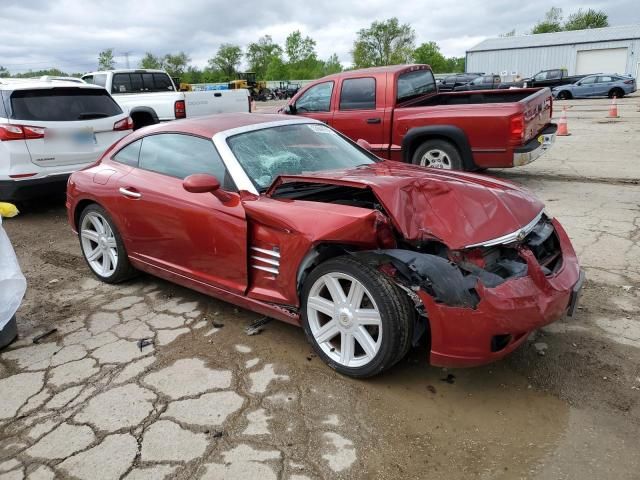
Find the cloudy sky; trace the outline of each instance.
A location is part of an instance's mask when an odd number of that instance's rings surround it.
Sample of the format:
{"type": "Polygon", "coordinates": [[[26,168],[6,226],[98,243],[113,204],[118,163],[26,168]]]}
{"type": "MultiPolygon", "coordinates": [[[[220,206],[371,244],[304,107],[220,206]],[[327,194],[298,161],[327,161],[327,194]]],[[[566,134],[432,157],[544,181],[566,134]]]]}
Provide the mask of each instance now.
{"type": "Polygon", "coordinates": [[[130,52],[131,66],[135,66],[146,50],[157,55],[182,50],[190,54],[193,64],[203,67],[221,43],[235,43],[243,46],[267,33],[282,43],[289,32],[298,29],[315,39],[320,57],[325,58],[335,52],[346,65],[351,61],[350,51],[357,31],[374,21],[396,16],[403,22],[410,23],[416,31],[417,43],[435,40],[446,56],[462,56],[466,50],[485,38],[515,29],[518,34],[528,32],[550,6],[562,4],[565,17],[581,8],[601,9],[608,13],[610,25],[640,24],[639,0],[567,0],[563,2],[539,0],[533,2],[506,0],[401,0],[285,0],[273,1],[137,0],[133,1],[69,0],[2,0],[0,23],[0,64],[13,72],[43,69],[54,66],[68,72],[83,72],[95,69],[97,53],[106,48],[114,48],[118,67],[125,67],[124,52],[130,52]]]}

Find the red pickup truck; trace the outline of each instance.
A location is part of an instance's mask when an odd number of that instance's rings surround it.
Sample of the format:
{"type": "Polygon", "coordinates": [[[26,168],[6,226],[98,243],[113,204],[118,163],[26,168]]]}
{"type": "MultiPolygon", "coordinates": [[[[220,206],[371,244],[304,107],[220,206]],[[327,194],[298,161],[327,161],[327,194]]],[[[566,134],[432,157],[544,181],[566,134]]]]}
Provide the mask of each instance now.
{"type": "Polygon", "coordinates": [[[472,171],[492,167],[512,167],[528,164],[545,152],[554,142],[557,125],[550,123],[552,115],[552,96],[549,89],[518,89],[439,93],[429,65],[401,65],[348,71],[322,78],[302,88],[280,112],[287,114],[307,116],[323,121],[352,139],[361,143],[381,157],[425,166],[472,171]]]}

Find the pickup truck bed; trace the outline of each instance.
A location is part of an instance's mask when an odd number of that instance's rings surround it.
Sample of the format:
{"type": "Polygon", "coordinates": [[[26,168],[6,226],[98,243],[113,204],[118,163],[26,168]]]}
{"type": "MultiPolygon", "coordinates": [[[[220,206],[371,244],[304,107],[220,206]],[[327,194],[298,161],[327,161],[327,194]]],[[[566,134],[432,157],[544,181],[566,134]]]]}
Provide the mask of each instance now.
{"type": "Polygon", "coordinates": [[[532,162],[548,149],[555,139],[556,126],[550,123],[552,115],[552,97],[549,89],[484,90],[438,93],[429,65],[403,65],[350,71],[322,78],[304,88],[290,102],[282,113],[312,117],[325,122],[352,139],[364,145],[380,157],[427,166],[452,169],[472,170],[520,166],[532,162]]]}

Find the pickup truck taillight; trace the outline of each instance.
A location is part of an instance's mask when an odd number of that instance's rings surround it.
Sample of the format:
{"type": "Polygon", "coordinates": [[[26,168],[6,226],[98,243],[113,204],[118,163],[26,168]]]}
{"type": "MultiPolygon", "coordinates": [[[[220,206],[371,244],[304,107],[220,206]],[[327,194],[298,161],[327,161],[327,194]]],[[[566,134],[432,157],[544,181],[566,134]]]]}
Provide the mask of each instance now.
{"type": "Polygon", "coordinates": [[[510,133],[512,142],[519,144],[523,142],[525,130],[524,123],[524,115],[520,114],[510,118],[510,133]]]}
{"type": "Polygon", "coordinates": [[[0,141],[35,139],[45,138],[44,137],[45,128],[23,125],[5,124],[0,124],[0,141]]]}
{"type": "Polygon", "coordinates": [[[119,131],[132,130],[133,128],[133,121],[130,116],[126,118],[121,120],[115,123],[114,122],[113,131],[119,131]]]}
{"type": "Polygon", "coordinates": [[[185,101],[183,100],[179,100],[175,102],[174,107],[175,118],[178,119],[182,118],[186,118],[186,114],[185,101]]]}

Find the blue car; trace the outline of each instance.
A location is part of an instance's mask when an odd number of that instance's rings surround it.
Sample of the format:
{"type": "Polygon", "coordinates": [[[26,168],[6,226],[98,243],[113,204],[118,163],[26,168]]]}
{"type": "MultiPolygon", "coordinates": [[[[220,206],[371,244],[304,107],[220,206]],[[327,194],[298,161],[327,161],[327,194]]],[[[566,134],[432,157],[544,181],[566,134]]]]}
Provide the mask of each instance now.
{"type": "Polygon", "coordinates": [[[630,94],[636,91],[636,79],[630,76],[615,74],[597,74],[587,76],[572,84],[559,86],[552,89],[552,93],[554,97],[562,100],[565,99],[607,96],[611,98],[615,97],[620,98],[627,94],[630,94]]]}

